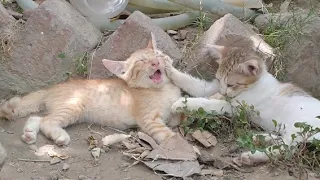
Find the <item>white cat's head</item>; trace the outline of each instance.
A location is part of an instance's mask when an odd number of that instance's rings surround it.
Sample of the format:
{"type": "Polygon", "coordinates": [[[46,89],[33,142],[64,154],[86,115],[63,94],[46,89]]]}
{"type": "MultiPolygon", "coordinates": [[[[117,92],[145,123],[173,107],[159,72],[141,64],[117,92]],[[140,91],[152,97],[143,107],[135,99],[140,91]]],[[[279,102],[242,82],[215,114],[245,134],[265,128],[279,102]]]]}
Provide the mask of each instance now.
{"type": "Polygon", "coordinates": [[[225,95],[230,97],[234,97],[254,85],[254,83],[258,81],[263,73],[267,71],[265,63],[259,53],[252,50],[246,48],[234,47],[228,47],[213,45],[208,50],[210,56],[216,59],[219,64],[219,67],[216,73],[216,78],[220,84],[220,94],[225,95]]]}
{"type": "Polygon", "coordinates": [[[125,61],[116,61],[105,59],[102,60],[104,66],[111,72],[120,78],[127,82],[130,87],[139,88],[161,88],[165,84],[169,82],[169,78],[167,76],[165,72],[165,61],[172,63],[171,58],[160,51],[156,49],[156,42],[152,33],[151,38],[146,48],[138,50],[131,54],[129,58],[125,61]]]}

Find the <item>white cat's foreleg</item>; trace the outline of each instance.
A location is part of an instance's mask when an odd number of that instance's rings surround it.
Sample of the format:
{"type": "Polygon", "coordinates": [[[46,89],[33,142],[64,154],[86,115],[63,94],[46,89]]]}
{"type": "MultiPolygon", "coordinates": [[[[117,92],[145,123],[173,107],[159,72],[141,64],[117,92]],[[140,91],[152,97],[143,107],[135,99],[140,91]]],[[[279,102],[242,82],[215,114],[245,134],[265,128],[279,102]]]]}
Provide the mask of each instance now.
{"type": "Polygon", "coordinates": [[[179,87],[192,96],[197,97],[208,97],[218,92],[219,92],[219,83],[217,80],[209,81],[204,80],[193,77],[190,75],[186,73],[181,72],[173,67],[172,65],[168,65],[168,77],[172,80],[175,85],[179,87]]]}
{"type": "Polygon", "coordinates": [[[30,117],[29,117],[23,129],[23,134],[21,136],[22,140],[28,144],[31,144],[36,142],[37,135],[39,131],[40,127],[41,119],[43,118],[36,116],[32,116],[30,117]]]}
{"type": "Polygon", "coordinates": [[[211,100],[204,98],[181,98],[175,102],[171,107],[171,108],[173,112],[177,112],[178,110],[178,108],[186,108],[189,110],[198,110],[201,106],[206,112],[210,113],[213,111],[215,111],[220,114],[229,113],[231,114],[232,112],[232,108],[229,102],[222,100],[211,99],[211,100]]]}
{"type": "MultiPolygon", "coordinates": [[[[265,152],[256,151],[255,153],[250,153],[252,152],[248,151],[241,154],[240,157],[234,158],[234,162],[235,162],[240,165],[243,165],[252,166],[256,164],[265,163],[269,161],[270,160],[268,156],[265,152]]],[[[276,150],[272,151],[273,156],[275,157],[280,155],[279,150],[276,150]]]]}

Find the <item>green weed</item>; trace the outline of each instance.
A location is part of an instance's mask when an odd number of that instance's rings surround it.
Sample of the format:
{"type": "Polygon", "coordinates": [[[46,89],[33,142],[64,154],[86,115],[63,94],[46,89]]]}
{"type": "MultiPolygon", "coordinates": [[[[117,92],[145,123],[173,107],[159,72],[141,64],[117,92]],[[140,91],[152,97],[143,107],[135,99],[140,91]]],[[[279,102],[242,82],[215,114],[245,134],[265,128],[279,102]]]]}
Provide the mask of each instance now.
{"type": "Polygon", "coordinates": [[[76,68],[75,71],[76,69],[76,74],[79,75],[83,76],[87,76],[88,72],[88,70],[87,66],[89,58],[88,59],[88,54],[89,53],[85,52],[76,58],[74,60],[76,68]]]}

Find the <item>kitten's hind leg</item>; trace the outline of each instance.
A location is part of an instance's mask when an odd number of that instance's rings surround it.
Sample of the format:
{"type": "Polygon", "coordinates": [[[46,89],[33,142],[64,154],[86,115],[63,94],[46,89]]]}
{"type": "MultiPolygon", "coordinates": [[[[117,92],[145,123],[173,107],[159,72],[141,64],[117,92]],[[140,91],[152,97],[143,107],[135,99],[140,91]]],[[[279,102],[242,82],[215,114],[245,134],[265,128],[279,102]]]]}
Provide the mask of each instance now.
{"type": "Polygon", "coordinates": [[[32,144],[36,142],[37,135],[39,131],[41,120],[43,118],[36,116],[31,116],[27,121],[23,129],[23,133],[21,137],[23,141],[27,143],[28,144],[32,144]]]}
{"type": "Polygon", "coordinates": [[[70,137],[66,131],[63,128],[67,126],[75,123],[78,121],[79,117],[82,112],[81,108],[73,107],[64,107],[59,110],[53,111],[47,116],[42,119],[40,127],[41,132],[47,137],[51,139],[58,145],[68,145],[70,142],[70,137]]]}

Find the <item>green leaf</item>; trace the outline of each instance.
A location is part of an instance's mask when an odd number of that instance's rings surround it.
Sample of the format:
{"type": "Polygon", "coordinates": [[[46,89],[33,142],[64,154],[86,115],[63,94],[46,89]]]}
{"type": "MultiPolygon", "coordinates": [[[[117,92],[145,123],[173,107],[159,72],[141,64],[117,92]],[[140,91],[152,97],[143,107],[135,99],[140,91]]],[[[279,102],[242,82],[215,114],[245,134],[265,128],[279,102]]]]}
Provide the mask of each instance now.
{"type": "Polygon", "coordinates": [[[278,124],[276,120],[273,119],[272,121],[274,125],[274,127],[277,127],[278,124]]]}
{"type": "Polygon", "coordinates": [[[59,58],[64,59],[66,57],[65,53],[60,53],[58,56],[59,58]]]}
{"type": "Polygon", "coordinates": [[[292,141],[296,139],[297,138],[296,134],[293,134],[291,135],[292,141]]]}
{"type": "Polygon", "coordinates": [[[315,117],[319,119],[320,119],[320,116],[315,117]]]}

